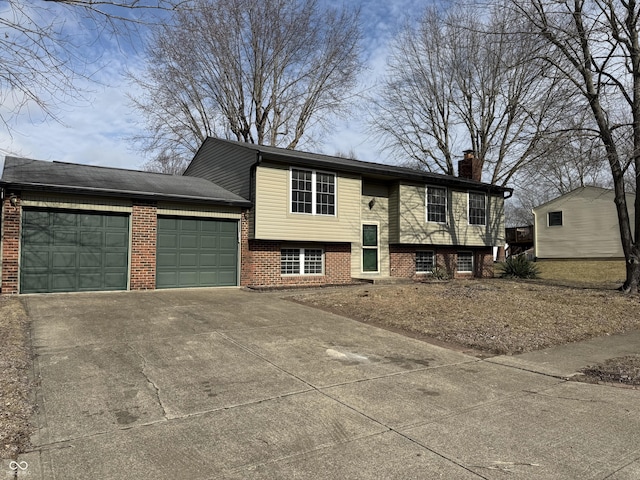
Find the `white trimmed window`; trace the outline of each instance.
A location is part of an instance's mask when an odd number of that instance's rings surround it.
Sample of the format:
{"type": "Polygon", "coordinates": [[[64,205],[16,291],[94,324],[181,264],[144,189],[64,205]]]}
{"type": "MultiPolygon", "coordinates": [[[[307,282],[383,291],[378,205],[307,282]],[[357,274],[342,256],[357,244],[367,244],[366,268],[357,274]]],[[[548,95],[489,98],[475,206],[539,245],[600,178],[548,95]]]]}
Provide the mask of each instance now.
{"type": "Polygon", "coordinates": [[[323,274],[323,249],[301,248],[285,248],[281,250],[281,275],[319,275],[323,274]]]}
{"type": "Polygon", "coordinates": [[[446,223],[447,199],[447,192],[446,188],[440,187],[434,187],[428,186],[426,192],[426,198],[427,222],[446,223]]]}
{"type": "Polygon", "coordinates": [[[553,212],[548,212],[548,226],[562,226],[563,224],[563,212],[561,211],[551,211],[553,212]]]}
{"type": "Polygon", "coordinates": [[[457,271],[461,273],[468,273],[473,272],[473,252],[457,252],[457,271]]]}
{"type": "Polygon", "coordinates": [[[486,197],[483,193],[469,192],[468,195],[468,212],[469,224],[474,225],[486,225],[486,197]]]}
{"type": "Polygon", "coordinates": [[[313,170],[306,170],[291,168],[291,213],[302,213],[318,215],[335,215],[336,201],[336,194],[335,190],[336,180],[336,176],[332,173],[320,172],[313,170]]]}
{"type": "Polygon", "coordinates": [[[416,273],[432,273],[434,268],[434,251],[416,251],[416,273]]]}

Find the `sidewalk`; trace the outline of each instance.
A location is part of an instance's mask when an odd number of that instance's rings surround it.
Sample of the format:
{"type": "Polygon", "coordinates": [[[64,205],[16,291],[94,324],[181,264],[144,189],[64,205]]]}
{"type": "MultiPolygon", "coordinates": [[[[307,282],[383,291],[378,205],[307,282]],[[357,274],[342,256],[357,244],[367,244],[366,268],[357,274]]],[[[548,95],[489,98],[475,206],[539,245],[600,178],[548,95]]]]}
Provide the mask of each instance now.
{"type": "Polygon", "coordinates": [[[487,359],[486,361],[559,378],[568,378],[578,373],[583,368],[590,365],[598,364],[608,359],[633,354],[640,354],[640,330],[623,334],[600,337],[588,340],[512,356],[504,355],[487,359]]]}

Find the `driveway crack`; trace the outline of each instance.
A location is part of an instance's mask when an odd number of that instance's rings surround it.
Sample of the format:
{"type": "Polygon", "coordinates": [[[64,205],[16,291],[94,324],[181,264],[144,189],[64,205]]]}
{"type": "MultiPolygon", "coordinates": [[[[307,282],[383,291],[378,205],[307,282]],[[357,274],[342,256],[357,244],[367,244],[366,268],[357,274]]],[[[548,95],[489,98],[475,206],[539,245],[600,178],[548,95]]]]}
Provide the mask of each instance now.
{"type": "Polygon", "coordinates": [[[148,362],[144,355],[139,352],[133,348],[132,344],[127,344],[131,351],[139,357],[142,363],[142,367],[140,371],[143,376],[147,382],[152,388],[155,394],[158,404],[162,411],[162,415],[165,420],[168,420],[167,412],[162,400],[159,387],[156,384],[150,377],[147,372],[147,368],[148,362]]]}

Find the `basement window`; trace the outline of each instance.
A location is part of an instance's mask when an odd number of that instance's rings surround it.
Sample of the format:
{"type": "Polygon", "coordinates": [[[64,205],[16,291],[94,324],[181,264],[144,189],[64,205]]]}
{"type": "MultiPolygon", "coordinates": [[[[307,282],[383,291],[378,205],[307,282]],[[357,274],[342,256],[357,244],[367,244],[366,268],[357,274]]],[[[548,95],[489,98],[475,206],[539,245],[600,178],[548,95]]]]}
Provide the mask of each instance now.
{"type": "Polygon", "coordinates": [[[281,275],[323,275],[323,249],[301,248],[286,248],[281,250],[281,275]]]}
{"type": "Polygon", "coordinates": [[[416,251],[416,273],[432,273],[434,266],[434,251],[416,251]]]}

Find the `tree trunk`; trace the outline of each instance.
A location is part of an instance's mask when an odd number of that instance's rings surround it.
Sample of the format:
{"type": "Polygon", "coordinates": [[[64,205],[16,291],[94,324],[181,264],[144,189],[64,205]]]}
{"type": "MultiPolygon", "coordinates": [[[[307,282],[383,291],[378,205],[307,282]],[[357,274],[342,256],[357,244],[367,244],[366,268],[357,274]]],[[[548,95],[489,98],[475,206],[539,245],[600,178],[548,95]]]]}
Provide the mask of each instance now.
{"type": "Polygon", "coordinates": [[[632,257],[626,261],[626,279],[624,283],[620,288],[620,290],[626,293],[631,293],[633,294],[638,293],[638,285],[640,281],[640,263],[637,259],[632,257]]]}

